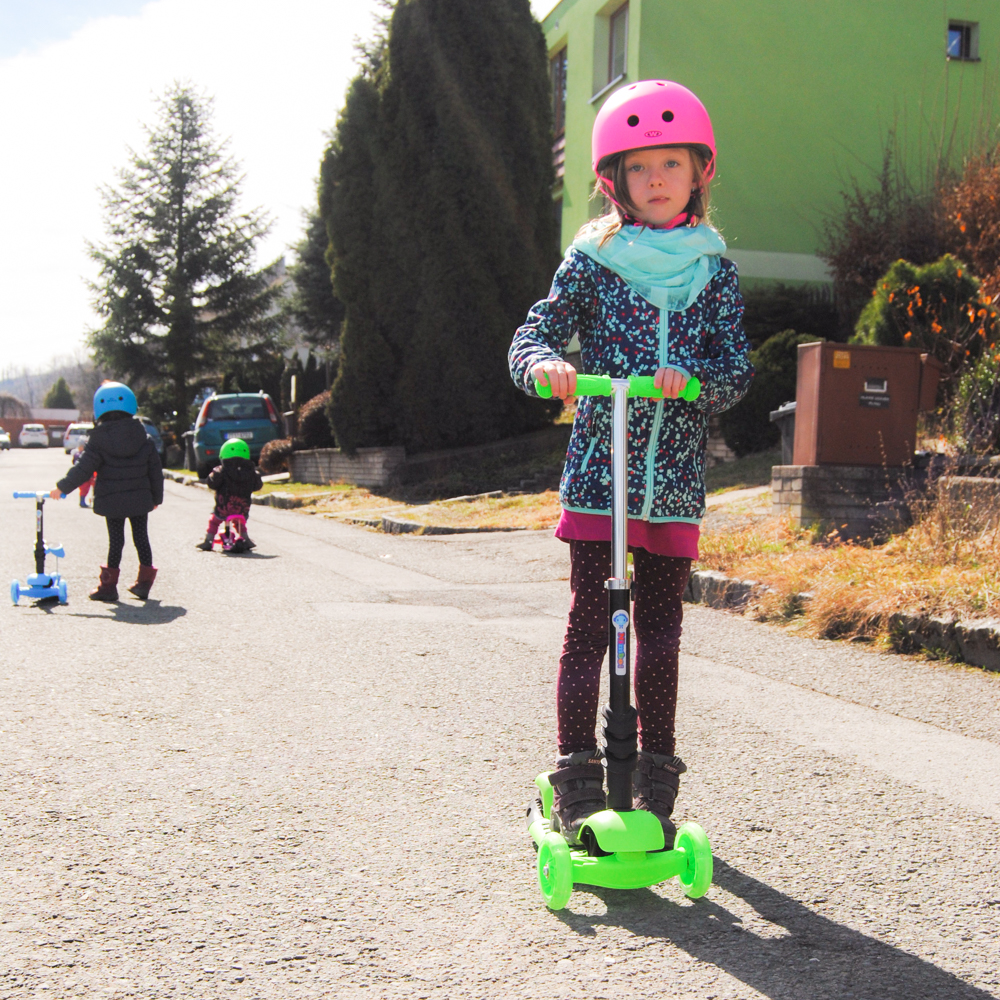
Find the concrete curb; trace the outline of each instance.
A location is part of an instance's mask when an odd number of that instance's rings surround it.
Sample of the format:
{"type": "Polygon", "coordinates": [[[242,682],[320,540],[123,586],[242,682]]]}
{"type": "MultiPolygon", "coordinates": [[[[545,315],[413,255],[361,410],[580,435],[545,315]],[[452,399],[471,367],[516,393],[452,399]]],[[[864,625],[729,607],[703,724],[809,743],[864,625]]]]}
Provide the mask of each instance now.
{"type": "MultiPolygon", "coordinates": [[[[942,653],[969,664],[991,671],[1000,671],[1000,619],[972,619],[963,621],[955,617],[926,616],[907,612],[897,612],[891,616],[889,624],[900,648],[906,653],[922,649],[942,653]]],[[[765,586],[755,581],[732,578],[716,571],[701,570],[692,572],[682,598],[686,603],[699,603],[715,608],[743,613],[753,595],[768,590],[765,586]]],[[[795,601],[804,607],[812,598],[812,593],[804,592],[795,596],[795,601]]]]}
{"type": "Polygon", "coordinates": [[[357,524],[375,528],[389,534],[444,535],[475,533],[489,533],[528,530],[524,527],[485,528],[481,527],[459,527],[435,525],[427,525],[416,522],[389,517],[363,518],[333,515],[328,515],[335,519],[346,523],[357,524]]]}

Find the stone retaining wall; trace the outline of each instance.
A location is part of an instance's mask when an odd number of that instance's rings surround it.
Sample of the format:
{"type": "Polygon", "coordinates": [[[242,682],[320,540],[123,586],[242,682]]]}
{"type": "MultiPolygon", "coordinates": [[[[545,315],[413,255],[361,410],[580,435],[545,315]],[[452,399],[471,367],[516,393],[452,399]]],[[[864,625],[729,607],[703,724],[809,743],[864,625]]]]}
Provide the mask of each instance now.
{"type": "Polygon", "coordinates": [[[942,476],[937,482],[938,500],[941,507],[950,514],[967,519],[971,527],[982,529],[995,527],[1000,519],[1000,479],[983,476],[942,476]]]}
{"type": "Polygon", "coordinates": [[[370,488],[384,488],[390,485],[418,481],[443,475],[465,464],[510,455],[517,461],[539,454],[567,447],[571,425],[555,425],[530,434],[485,444],[418,454],[408,456],[402,447],[359,448],[355,456],[344,455],[339,449],[317,449],[293,452],[289,460],[290,479],[295,482],[322,484],[345,482],[370,488]]]}
{"type": "Polygon", "coordinates": [[[292,482],[319,484],[345,482],[369,488],[384,488],[397,479],[400,471],[406,461],[406,453],[403,447],[384,447],[380,448],[359,448],[354,455],[343,454],[340,449],[313,449],[293,452],[289,459],[290,478],[292,482]]]}
{"type": "Polygon", "coordinates": [[[910,469],[856,466],[791,466],[772,466],[772,501],[775,514],[790,514],[794,525],[801,528],[818,525],[824,533],[836,530],[845,538],[867,538],[905,527],[908,521],[907,496],[923,490],[927,475],[910,469]]]}

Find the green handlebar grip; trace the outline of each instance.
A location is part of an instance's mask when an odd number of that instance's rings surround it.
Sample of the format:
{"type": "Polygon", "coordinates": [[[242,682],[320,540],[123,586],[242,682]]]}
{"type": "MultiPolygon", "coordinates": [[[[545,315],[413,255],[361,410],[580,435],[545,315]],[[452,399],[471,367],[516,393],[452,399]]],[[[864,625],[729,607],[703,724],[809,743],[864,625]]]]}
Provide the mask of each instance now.
{"type": "MultiPolygon", "coordinates": [[[[640,397],[656,399],[663,398],[662,391],[654,386],[654,376],[629,376],[628,397],[640,397]]],[[[699,380],[694,377],[689,377],[678,398],[690,401],[696,400],[700,396],[701,385],[699,380]]]]}
{"type": "MultiPolygon", "coordinates": [[[[576,380],[576,389],[574,395],[579,396],[610,396],[612,392],[612,381],[610,376],[578,374],[576,380]]],[[[541,398],[551,398],[552,392],[550,385],[544,385],[536,378],[535,383],[536,390],[541,398]]]]}
{"type": "MultiPolygon", "coordinates": [[[[610,376],[577,374],[575,396],[610,396],[612,392],[612,380],[610,376]]],[[[654,386],[654,376],[629,376],[628,396],[661,399],[662,391],[654,386]]],[[[694,377],[690,377],[681,392],[679,398],[690,401],[699,397],[701,388],[700,381],[694,377]]],[[[536,378],[535,383],[536,390],[541,398],[552,398],[551,385],[544,385],[536,378]]]]}

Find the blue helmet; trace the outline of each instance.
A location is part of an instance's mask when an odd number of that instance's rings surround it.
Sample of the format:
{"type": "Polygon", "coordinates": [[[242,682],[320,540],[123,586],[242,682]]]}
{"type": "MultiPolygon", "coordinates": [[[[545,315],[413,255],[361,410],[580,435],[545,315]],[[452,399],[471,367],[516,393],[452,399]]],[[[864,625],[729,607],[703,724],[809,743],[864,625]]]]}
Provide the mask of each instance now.
{"type": "Polygon", "coordinates": [[[95,393],[93,403],[93,413],[95,421],[106,413],[113,411],[122,411],[133,415],[137,414],[137,401],[135,395],[129,387],[119,382],[104,382],[95,393]]]}

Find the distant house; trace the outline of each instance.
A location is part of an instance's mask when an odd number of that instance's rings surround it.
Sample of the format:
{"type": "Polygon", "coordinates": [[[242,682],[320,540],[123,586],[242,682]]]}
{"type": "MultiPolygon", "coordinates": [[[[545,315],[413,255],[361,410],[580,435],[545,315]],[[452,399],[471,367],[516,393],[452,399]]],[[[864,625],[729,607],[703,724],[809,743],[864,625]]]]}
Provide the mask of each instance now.
{"type": "Polygon", "coordinates": [[[866,182],[875,179],[891,132],[912,171],[922,171],[942,147],[960,153],[977,135],[986,137],[997,123],[1000,103],[994,99],[1000,42],[1000,6],[993,0],[842,0],[804,3],[793,0],[707,0],[686,4],[654,0],[561,0],[543,21],[551,67],[556,135],[554,158],[559,180],[555,194],[564,248],[598,205],[591,200],[590,134],[595,115],[610,92],[643,78],[667,78],[688,86],[702,98],[712,118],[719,151],[717,176],[711,189],[716,218],[743,278],[828,281],[827,267],[817,255],[824,219],[840,207],[839,194],[851,174],[866,182]]]}

